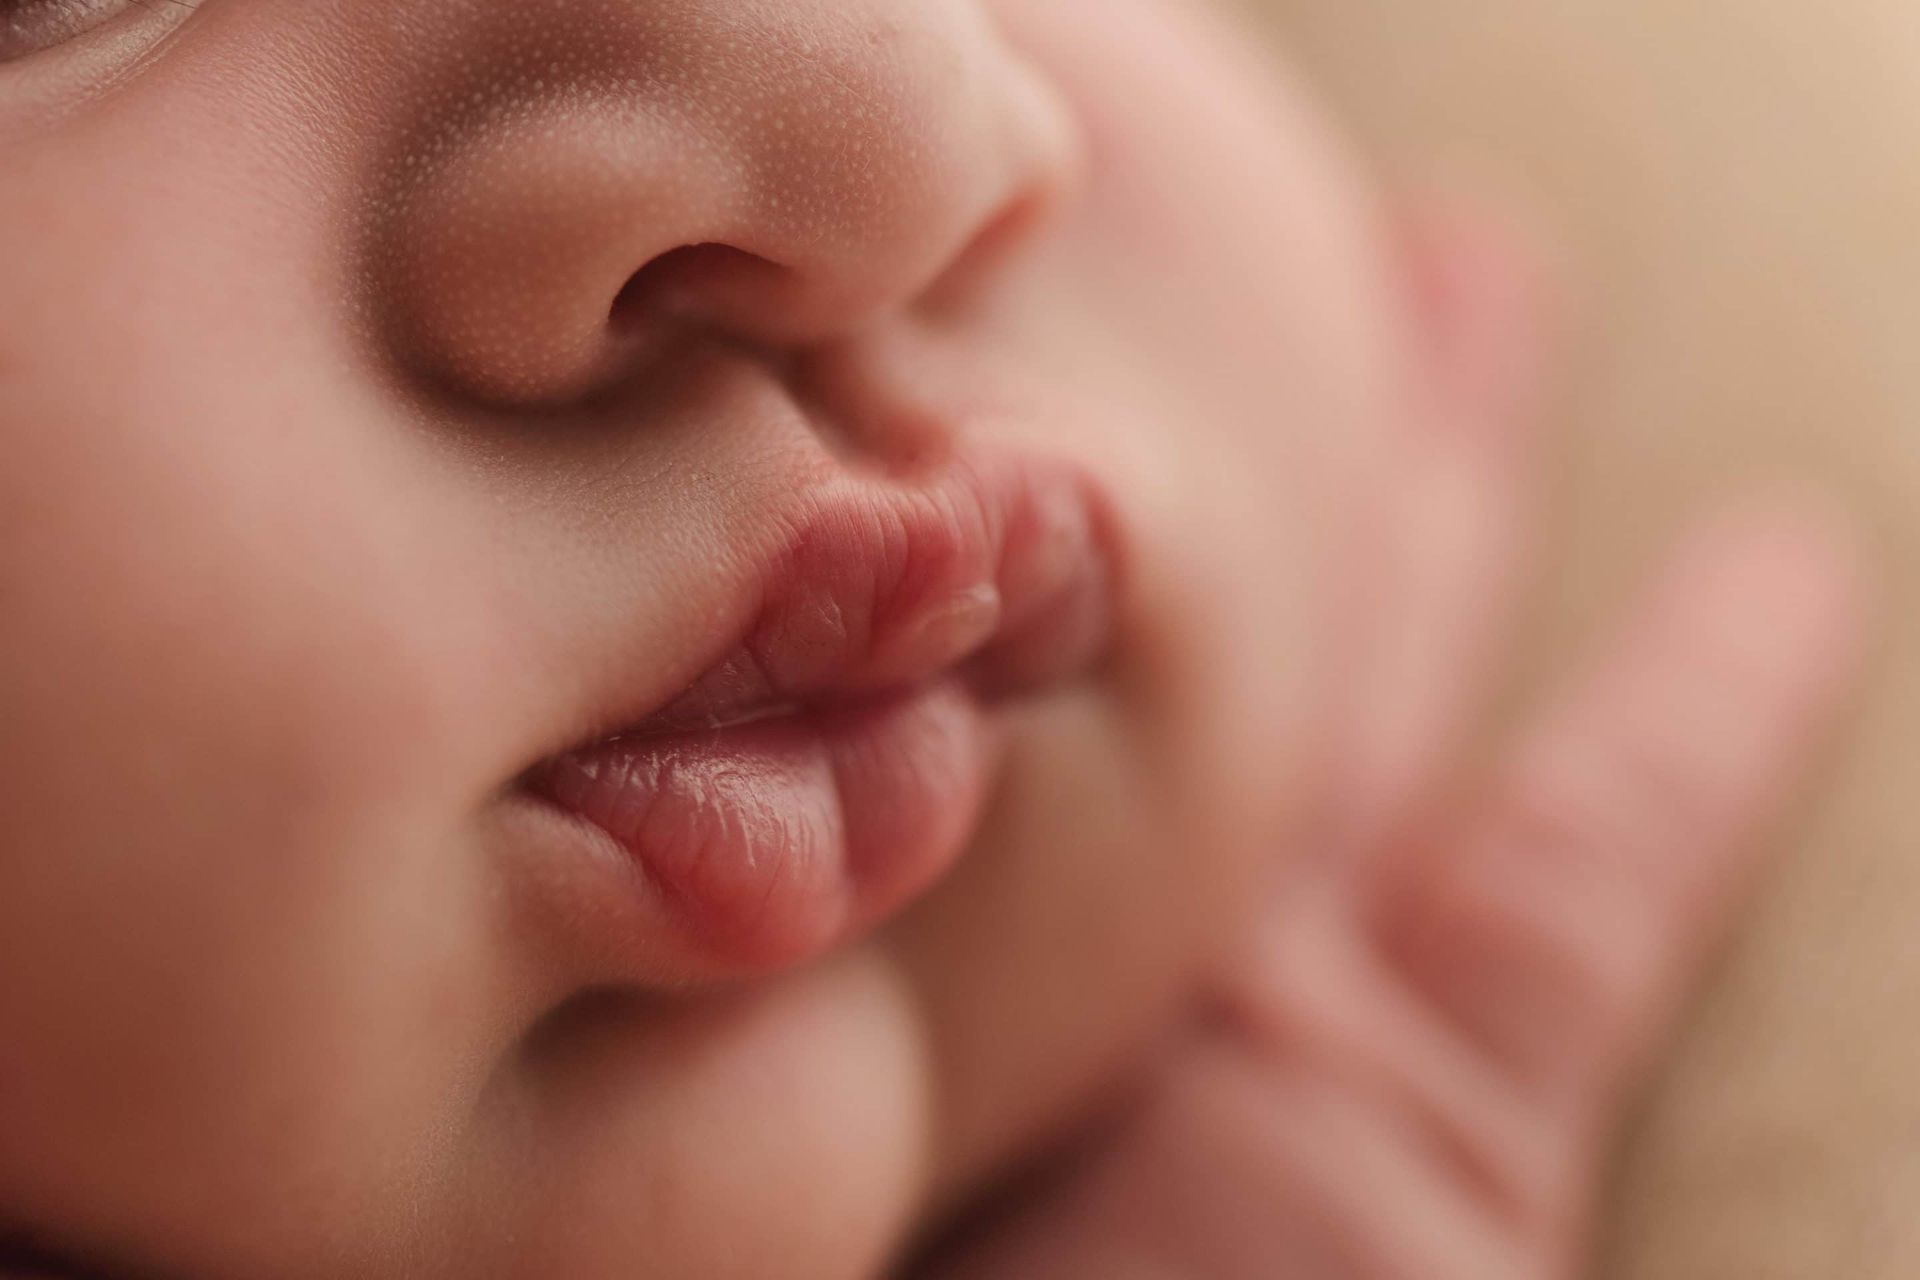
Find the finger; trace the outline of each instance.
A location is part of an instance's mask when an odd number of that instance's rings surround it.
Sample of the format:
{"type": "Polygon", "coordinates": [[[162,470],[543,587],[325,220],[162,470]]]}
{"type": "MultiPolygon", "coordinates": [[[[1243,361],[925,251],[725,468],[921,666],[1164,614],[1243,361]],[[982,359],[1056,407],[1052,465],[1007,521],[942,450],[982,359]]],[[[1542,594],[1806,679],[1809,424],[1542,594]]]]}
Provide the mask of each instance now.
{"type": "Polygon", "coordinates": [[[1535,1109],[1406,979],[1393,959],[1382,954],[1348,895],[1329,885],[1296,895],[1259,925],[1213,1006],[1217,1021],[1252,1052],[1280,1066],[1310,1068],[1337,1079],[1443,1157],[1456,1183],[1471,1186],[1494,1217],[1531,1218],[1565,1199],[1564,1135],[1546,1131],[1535,1109]]]}
{"type": "Polygon", "coordinates": [[[1417,394],[1409,415],[1413,428],[1394,440],[1388,464],[1396,473],[1371,580],[1361,584],[1348,701],[1334,730],[1344,745],[1332,843],[1346,850],[1366,850],[1433,781],[1452,741],[1465,732],[1511,620],[1516,581],[1523,571],[1542,457],[1538,405],[1548,332],[1544,256],[1515,225],[1457,197],[1425,199],[1404,219],[1403,250],[1413,322],[1417,394]]]}
{"type": "Polygon", "coordinates": [[[1234,1043],[1201,1041],[1187,1047],[1117,1133],[1085,1162],[931,1273],[940,1280],[1067,1280],[1096,1276],[1165,1280],[1269,1280],[1280,1275],[1332,1280],[1515,1280],[1536,1275],[1524,1247],[1467,1196],[1441,1153],[1342,1079],[1266,1059],[1234,1043]]]}
{"type": "Polygon", "coordinates": [[[1787,514],[1727,516],[1692,539],[1631,622],[1582,680],[1523,737],[1486,798],[1445,848],[1412,867],[1380,919],[1381,937],[1413,984],[1534,1096],[1592,1111],[1605,1105],[1672,1015],[1729,901],[1755,866],[1747,838],[1780,809],[1801,776],[1857,664],[1864,612],[1856,556],[1830,526],[1787,514]]]}

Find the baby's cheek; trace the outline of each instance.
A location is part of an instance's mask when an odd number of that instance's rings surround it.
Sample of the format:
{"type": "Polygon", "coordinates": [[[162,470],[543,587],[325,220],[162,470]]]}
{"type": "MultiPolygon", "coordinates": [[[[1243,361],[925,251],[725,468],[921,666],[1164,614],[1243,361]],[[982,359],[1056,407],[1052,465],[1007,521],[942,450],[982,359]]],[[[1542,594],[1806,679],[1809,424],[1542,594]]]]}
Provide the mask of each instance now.
{"type": "Polygon", "coordinates": [[[284,1256],[314,1254],[317,1274],[376,1274],[369,1260],[411,1228],[407,1208],[428,1200],[470,1084],[463,1055],[488,1029],[464,991],[484,985],[485,893],[447,820],[443,706],[448,654],[472,653],[439,631],[462,616],[434,599],[418,561],[420,509],[385,504],[380,486],[405,464],[355,431],[363,409],[295,359],[273,379],[239,379],[193,314],[115,346],[127,277],[166,297],[175,281],[115,260],[120,235],[65,272],[61,305],[33,306],[35,280],[11,278],[33,328],[0,326],[0,350],[28,351],[41,378],[0,384],[0,430],[13,462],[0,477],[0,870],[0,1196],[85,1239],[129,1238],[192,1274],[286,1275],[284,1256]],[[313,1203],[335,1206],[357,1229],[314,1251],[313,1203]]]}
{"type": "Polygon", "coordinates": [[[1163,733],[1168,773],[1199,808],[1192,819],[1227,843],[1264,837],[1275,855],[1318,785],[1328,737],[1327,710],[1355,626],[1355,584],[1385,524],[1412,379],[1404,276],[1377,183],[1302,81],[1212,7],[1159,0],[1050,0],[1007,6],[1006,21],[1070,91],[1096,135],[1091,182],[1047,265],[1051,294],[1077,300],[1077,309],[1058,307],[1058,346],[1079,354],[1076,384],[1098,389],[1105,406],[1076,448],[1099,463],[1132,515],[1139,549],[1134,618],[1137,689],[1163,733]]]}
{"type": "MultiPolygon", "coordinates": [[[[125,619],[155,616],[125,592],[110,601],[125,613],[83,628],[70,602],[57,643],[36,644],[0,697],[14,712],[0,732],[0,753],[9,763],[0,803],[9,856],[0,856],[0,1035],[10,1046],[0,1073],[0,1196],[46,1197],[47,1218],[87,1237],[166,1224],[153,1250],[228,1275],[240,1251],[261,1250],[253,1274],[286,1274],[271,1264],[278,1248],[309,1233],[284,1191],[292,1180],[327,1202],[350,1206],[362,1232],[337,1244],[351,1256],[369,1256],[405,1224],[392,1210],[431,1182],[435,1133],[458,1116],[457,1045],[474,1031],[440,1007],[447,971],[471,970],[462,924],[476,918],[474,895],[443,872],[461,865],[430,832],[391,821],[365,786],[372,743],[399,735],[394,719],[364,718],[353,736],[315,729],[323,715],[305,700],[336,684],[332,665],[278,665],[270,680],[207,638],[188,639],[164,627],[130,628],[125,619]],[[140,1223],[100,1222],[114,1211],[139,1213],[140,1223]],[[72,679],[51,679],[54,666],[76,663],[72,679]],[[41,679],[65,693],[43,703],[41,679]]],[[[236,629],[267,603],[261,585],[206,615],[236,629]]],[[[403,751],[384,759],[389,773],[406,769],[403,751]]],[[[198,558],[202,590],[217,572],[198,558]]],[[[84,596],[70,578],[61,599],[84,596]]]]}
{"type": "Polygon", "coordinates": [[[1041,409],[1021,417],[1029,444],[1083,460],[1111,490],[1129,544],[1123,638],[1104,683],[1076,702],[1036,710],[1024,726],[995,817],[951,884],[897,935],[901,955],[931,1013],[946,1086],[945,1190],[952,1196],[1085,1106],[1096,1088],[1150,1044],[1266,884],[1300,853],[1329,762],[1328,710],[1350,634],[1355,569],[1378,523],[1403,374],[1392,277],[1376,207],[1345,150],[1301,101],[1276,93],[1269,69],[1217,49],[1218,32],[1151,0],[1005,5],[1007,26],[1070,91],[1095,130],[1091,184],[1021,286],[1009,292],[993,340],[1033,367],[1041,409]]]}

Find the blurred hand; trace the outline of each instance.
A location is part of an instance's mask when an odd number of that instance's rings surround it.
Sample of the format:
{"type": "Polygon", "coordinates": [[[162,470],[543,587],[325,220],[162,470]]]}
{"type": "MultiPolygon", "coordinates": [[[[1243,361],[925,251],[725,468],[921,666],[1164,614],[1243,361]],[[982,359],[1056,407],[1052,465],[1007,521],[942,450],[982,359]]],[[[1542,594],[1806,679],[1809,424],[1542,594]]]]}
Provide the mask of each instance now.
{"type": "Polygon", "coordinates": [[[1409,440],[1398,532],[1383,546],[1355,664],[1339,810],[1318,861],[1290,876],[1197,1019],[1110,1128],[1006,1216],[932,1269],[943,1280],[1553,1280],[1581,1270],[1603,1169],[1627,1093],[1652,1062],[1740,890],[1757,867],[1758,836],[1793,794],[1856,664],[1862,607],[1854,563],[1833,531],[1785,511],[1750,510],[1717,518],[1689,538],[1620,628],[1491,763],[1465,779],[1450,770],[1523,547],[1527,441],[1514,429],[1529,313],[1511,261],[1464,223],[1438,218],[1412,237],[1440,322],[1440,426],[1409,440]]]}

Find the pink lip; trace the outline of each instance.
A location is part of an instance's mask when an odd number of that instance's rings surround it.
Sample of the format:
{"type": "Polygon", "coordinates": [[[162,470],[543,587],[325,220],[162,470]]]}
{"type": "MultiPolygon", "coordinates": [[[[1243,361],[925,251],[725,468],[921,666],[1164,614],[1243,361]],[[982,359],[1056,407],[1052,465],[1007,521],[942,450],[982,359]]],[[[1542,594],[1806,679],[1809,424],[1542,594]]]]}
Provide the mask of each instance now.
{"type": "Polygon", "coordinates": [[[846,473],[827,491],[797,498],[789,538],[739,585],[746,624],[721,638],[717,655],[684,691],[615,736],[557,757],[531,775],[535,793],[613,838],[643,874],[637,880],[697,957],[730,970],[764,971],[812,958],[897,910],[949,870],[978,824],[994,755],[990,702],[1069,679],[1087,668],[1107,647],[1112,572],[1102,503],[1077,470],[1023,459],[969,459],[900,482],[846,473]]]}

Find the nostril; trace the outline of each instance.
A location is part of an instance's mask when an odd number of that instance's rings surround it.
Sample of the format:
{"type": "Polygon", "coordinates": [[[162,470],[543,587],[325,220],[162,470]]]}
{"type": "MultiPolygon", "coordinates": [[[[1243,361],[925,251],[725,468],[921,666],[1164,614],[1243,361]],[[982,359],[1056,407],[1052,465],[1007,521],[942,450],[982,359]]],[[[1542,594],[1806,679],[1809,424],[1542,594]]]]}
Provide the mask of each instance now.
{"type": "Polygon", "coordinates": [[[707,245],[687,245],[662,254],[645,264],[624,283],[613,300],[608,321],[615,331],[624,333],[647,327],[668,307],[674,281],[686,276],[699,260],[721,246],[707,245]]]}
{"type": "Polygon", "coordinates": [[[758,295],[764,305],[788,274],[785,268],[754,254],[720,242],[684,245],[653,258],[625,282],[610,305],[609,324],[614,332],[624,336],[657,332],[662,326],[683,323],[703,327],[753,329],[757,319],[749,313],[758,295]]]}

